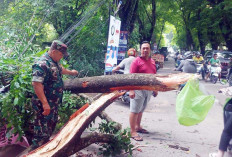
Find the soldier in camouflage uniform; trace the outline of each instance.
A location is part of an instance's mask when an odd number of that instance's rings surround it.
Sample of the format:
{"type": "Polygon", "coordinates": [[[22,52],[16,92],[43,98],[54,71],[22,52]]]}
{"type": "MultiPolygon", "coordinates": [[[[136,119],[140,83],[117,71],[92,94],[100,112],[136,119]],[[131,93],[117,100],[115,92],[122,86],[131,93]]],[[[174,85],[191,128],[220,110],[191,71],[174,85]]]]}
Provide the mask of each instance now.
{"type": "Polygon", "coordinates": [[[33,72],[32,84],[34,89],[35,93],[32,99],[33,108],[35,112],[34,129],[34,135],[32,148],[34,149],[49,141],[51,135],[55,128],[58,118],[58,108],[62,101],[63,91],[63,87],[62,74],[75,75],[79,73],[75,70],[69,70],[62,67],[59,62],[62,57],[67,56],[67,46],[60,41],[54,40],[52,44],[50,49],[32,66],[33,72]]]}

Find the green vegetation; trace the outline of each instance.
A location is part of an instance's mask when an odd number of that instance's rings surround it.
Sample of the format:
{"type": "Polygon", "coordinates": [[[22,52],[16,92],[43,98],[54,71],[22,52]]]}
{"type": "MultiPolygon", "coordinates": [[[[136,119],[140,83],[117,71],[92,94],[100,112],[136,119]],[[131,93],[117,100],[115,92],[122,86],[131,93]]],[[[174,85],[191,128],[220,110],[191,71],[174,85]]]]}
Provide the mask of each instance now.
{"type": "Polygon", "coordinates": [[[104,120],[102,120],[102,121],[99,125],[99,131],[102,133],[112,134],[114,136],[112,141],[110,143],[104,144],[103,143],[102,148],[98,149],[100,150],[99,154],[103,154],[102,155],[107,157],[110,156],[115,156],[120,154],[122,150],[126,150],[124,151],[127,152],[131,155],[132,155],[132,150],[133,146],[130,141],[130,129],[118,130],[114,128],[115,122],[108,122],[104,120]]]}

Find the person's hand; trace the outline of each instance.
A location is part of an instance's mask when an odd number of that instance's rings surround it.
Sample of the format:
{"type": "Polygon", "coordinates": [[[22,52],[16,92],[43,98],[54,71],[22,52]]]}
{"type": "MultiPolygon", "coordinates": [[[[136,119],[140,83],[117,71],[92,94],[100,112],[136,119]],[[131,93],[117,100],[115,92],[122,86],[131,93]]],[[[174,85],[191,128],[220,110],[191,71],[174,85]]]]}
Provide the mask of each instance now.
{"type": "Polygon", "coordinates": [[[48,103],[44,103],[46,104],[43,104],[43,108],[44,112],[42,113],[45,117],[46,116],[50,114],[50,107],[48,103]]]}
{"type": "Polygon", "coordinates": [[[158,94],[158,91],[153,91],[152,94],[155,98],[158,94]]]}
{"type": "Polygon", "coordinates": [[[134,90],[130,90],[129,92],[129,96],[132,100],[135,96],[135,94],[134,90]]]}
{"type": "Polygon", "coordinates": [[[71,75],[75,76],[79,73],[78,72],[77,70],[71,70],[71,75]]]}

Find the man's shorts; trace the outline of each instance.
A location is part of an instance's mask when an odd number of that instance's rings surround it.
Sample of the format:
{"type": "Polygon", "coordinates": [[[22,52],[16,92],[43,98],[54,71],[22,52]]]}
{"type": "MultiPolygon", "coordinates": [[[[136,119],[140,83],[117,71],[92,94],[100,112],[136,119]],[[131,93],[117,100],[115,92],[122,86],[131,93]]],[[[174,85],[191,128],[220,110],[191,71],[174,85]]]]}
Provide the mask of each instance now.
{"type": "Polygon", "coordinates": [[[152,93],[152,91],[144,90],[135,90],[135,97],[134,99],[130,99],[130,112],[137,113],[143,112],[145,109],[151,97],[152,93]]]}

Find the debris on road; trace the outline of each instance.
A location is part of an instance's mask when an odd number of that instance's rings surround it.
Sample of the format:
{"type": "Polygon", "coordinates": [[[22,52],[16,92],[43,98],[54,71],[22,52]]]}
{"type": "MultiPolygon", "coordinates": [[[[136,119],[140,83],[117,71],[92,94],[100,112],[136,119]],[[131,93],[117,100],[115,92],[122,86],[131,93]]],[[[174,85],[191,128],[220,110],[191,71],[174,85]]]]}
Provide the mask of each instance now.
{"type": "Polygon", "coordinates": [[[178,145],[167,145],[171,148],[182,150],[185,151],[189,151],[189,148],[182,147],[178,145]]]}

